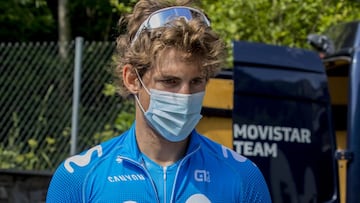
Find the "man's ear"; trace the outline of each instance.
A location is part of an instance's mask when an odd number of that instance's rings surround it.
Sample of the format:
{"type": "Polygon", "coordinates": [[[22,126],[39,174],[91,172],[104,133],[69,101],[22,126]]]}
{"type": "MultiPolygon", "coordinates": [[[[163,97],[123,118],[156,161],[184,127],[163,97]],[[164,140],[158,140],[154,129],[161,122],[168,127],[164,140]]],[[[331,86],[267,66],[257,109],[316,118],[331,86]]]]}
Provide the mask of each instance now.
{"type": "Polygon", "coordinates": [[[140,86],[138,78],[136,74],[133,70],[133,68],[130,64],[126,64],[123,68],[123,80],[124,84],[131,93],[134,94],[138,93],[140,86]]]}

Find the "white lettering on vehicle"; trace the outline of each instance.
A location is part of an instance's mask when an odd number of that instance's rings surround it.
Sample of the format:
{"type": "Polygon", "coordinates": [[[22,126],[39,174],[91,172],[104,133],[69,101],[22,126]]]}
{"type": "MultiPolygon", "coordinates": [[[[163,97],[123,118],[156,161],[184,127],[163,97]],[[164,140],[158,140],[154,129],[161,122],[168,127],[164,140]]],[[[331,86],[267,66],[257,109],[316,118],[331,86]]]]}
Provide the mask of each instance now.
{"type": "Polygon", "coordinates": [[[69,164],[73,163],[76,164],[78,166],[83,167],[89,164],[90,163],[92,154],[96,151],[97,152],[97,156],[100,157],[102,156],[102,147],[99,145],[96,146],[88,150],[85,154],[81,155],[76,155],[69,158],[65,160],[64,165],[65,169],[70,173],[72,173],[74,172],[74,168],[69,164]]]}
{"type": "Polygon", "coordinates": [[[134,181],[144,181],[145,179],[145,177],[141,174],[129,174],[125,175],[122,175],[108,176],[108,181],[114,183],[112,182],[117,182],[134,181]]]}
{"type": "Polygon", "coordinates": [[[271,156],[276,158],[278,154],[278,147],[276,142],[285,142],[307,144],[311,144],[311,131],[306,128],[298,128],[286,127],[282,126],[258,125],[251,124],[249,125],[245,124],[241,125],[235,124],[233,126],[234,138],[234,142],[233,142],[236,153],[242,154],[246,156],[254,156],[267,157],[271,156]]]}
{"type": "Polygon", "coordinates": [[[234,138],[239,138],[252,140],[261,139],[259,140],[280,141],[290,142],[305,143],[311,143],[311,130],[304,128],[295,128],[276,126],[249,125],[244,124],[240,127],[238,124],[234,124],[234,138]]]}
{"type": "Polygon", "coordinates": [[[244,155],[245,156],[254,156],[269,157],[267,156],[277,157],[277,144],[275,143],[270,143],[272,144],[265,142],[265,143],[249,141],[239,141],[237,140],[233,142],[235,150],[235,151],[240,153],[244,155]]]}

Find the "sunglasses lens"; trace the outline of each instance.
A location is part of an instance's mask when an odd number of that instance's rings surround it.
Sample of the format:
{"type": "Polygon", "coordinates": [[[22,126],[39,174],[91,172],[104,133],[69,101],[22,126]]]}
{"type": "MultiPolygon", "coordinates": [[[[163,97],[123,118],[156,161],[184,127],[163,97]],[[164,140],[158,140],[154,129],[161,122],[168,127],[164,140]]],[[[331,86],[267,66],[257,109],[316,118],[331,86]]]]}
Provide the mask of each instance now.
{"type": "Polygon", "coordinates": [[[193,16],[189,9],[181,8],[175,8],[173,9],[165,10],[161,12],[156,13],[153,15],[151,17],[148,22],[148,28],[156,28],[161,27],[174,20],[179,18],[183,18],[188,21],[192,19],[194,17],[193,16]]]}
{"type": "Polygon", "coordinates": [[[197,10],[192,8],[177,6],[179,7],[172,7],[159,10],[150,15],[139,28],[137,32],[132,41],[132,45],[134,43],[140,34],[144,29],[153,29],[163,27],[170,22],[176,19],[182,18],[186,20],[186,21],[190,21],[192,19],[199,19],[204,22],[207,26],[211,26],[209,21],[204,14],[197,10]]]}

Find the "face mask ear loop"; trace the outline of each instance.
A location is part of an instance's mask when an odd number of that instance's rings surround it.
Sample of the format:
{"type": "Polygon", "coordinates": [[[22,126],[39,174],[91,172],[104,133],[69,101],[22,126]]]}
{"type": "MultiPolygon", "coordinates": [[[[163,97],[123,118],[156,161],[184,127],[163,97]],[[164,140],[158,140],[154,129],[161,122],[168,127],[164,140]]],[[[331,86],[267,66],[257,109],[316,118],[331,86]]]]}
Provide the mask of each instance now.
{"type": "Polygon", "coordinates": [[[141,104],[137,95],[138,94],[134,94],[134,96],[138,104],[138,105],[143,113],[145,113],[145,111],[141,104]]]}
{"type": "MultiPolygon", "coordinates": [[[[134,69],[138,78],[138,79],[143,87],[144,87],[145,91],[150,95],[151,95],[147,88],[145,86],[143,82],[140,77],[139,73],[138,73],[137,69],[134,69]]],[[[145,112],[145,111],[139,100],[138,95],[139,94],[134,94],[134,96],[138,104],[138,105],[142,111],[144,114],[145,112]]]]}
{"type": "Polygon", "coordinates": [[[138,69],[134,69],[139,81],[140,81],[141,84],[149,95],[151,95],[150,91],[147,89],[142,80],[137,70],[138,69]]]}

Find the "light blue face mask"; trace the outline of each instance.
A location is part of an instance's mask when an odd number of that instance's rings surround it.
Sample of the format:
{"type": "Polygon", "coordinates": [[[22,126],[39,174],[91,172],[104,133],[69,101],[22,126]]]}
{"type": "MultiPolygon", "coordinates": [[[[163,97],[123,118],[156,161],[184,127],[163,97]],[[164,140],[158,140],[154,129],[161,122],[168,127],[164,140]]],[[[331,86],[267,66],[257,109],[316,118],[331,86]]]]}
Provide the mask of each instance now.
{"type": "Polygon", "coordinates": [[[184,140],[188,137],[199,121],[202,117],[200,113],[201,113],[202,104],[205,92],[204,91],[193,94],[186,94],[174,93],[152,89],[148,90],[144,85],[142,81],[138,75],[138,77],[141,83],[147,92],[150,96],[150,102],[147,111],[145,111],[141,104],[137,95],[134,96],[141,110],[143,111],[145,118],[151,127],[162,136],[169,141],[174,142],[178,142],[184,140]]]}

